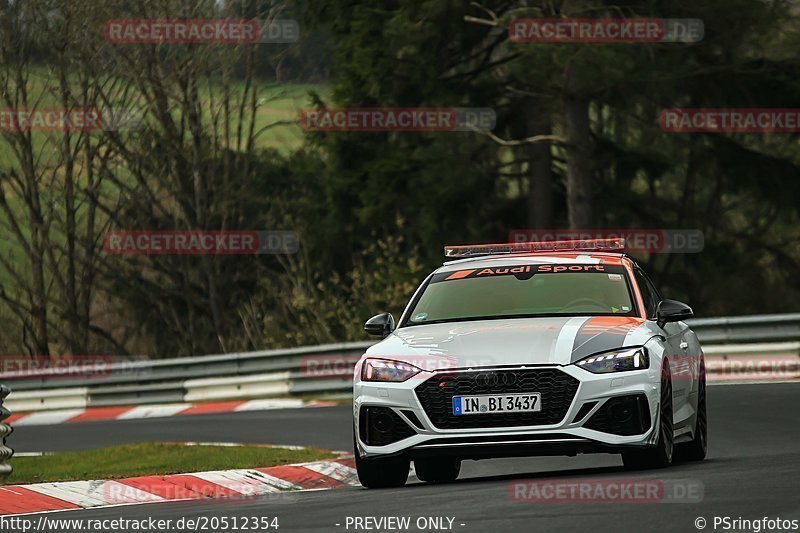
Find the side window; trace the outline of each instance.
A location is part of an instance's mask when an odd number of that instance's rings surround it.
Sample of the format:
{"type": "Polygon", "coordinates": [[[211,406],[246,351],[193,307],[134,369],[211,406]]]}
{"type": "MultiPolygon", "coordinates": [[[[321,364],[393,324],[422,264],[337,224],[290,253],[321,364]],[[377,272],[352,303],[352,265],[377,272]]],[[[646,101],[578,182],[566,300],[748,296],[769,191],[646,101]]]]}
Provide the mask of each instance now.
{"type": "Polygon", "coordinates": [[[649,318],[655,317],[656,312],[656,308],[660,300],[660,296],[653,285],[650,281],[639,268],[635,268],[635,274],[636,280],[642,295],[647,316],[649,318]]]}
{"type": "Polygon", "coordinates": [[[655,287],[649,279],[650,278],[645,278],[647,287],[652,297],[653,301],[653,311],[652,316],[655,317],[656,315],[656,311],[657,307],[661,300],[661,298],[658,292],[655,287]]]}

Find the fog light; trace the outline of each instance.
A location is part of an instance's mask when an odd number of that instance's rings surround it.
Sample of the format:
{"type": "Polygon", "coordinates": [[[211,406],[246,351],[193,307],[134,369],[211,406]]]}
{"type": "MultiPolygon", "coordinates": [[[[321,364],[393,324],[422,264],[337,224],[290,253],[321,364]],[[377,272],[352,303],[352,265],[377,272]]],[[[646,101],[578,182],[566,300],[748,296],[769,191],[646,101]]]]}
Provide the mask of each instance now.
{"type": "Polygon", "coordinates": [[[388,412],[382,411],[371,417],[371,424],[373,428],[377,431],[384,433],[389,432],[394,428],[394,419],[388,412]]]}
{"type": "Polygon", "coordinates": [[[611,406],[610,413],[615,422],[622,423],[628,422],[632,418],[633,414],[630,404],[626,402],[627,403],[617,403],[611,406]]]}

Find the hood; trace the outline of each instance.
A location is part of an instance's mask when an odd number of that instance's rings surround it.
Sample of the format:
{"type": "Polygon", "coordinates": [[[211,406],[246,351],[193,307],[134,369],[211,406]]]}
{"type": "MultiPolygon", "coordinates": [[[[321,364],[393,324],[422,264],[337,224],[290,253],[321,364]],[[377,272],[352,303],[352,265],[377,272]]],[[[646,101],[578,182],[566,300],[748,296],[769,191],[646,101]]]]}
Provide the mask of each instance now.
{"type": "Polygon", "coordinates": [[[643,345],[657,333],[653,323],[640,318],[639,317],[549,317],[487,320],[411,326],[399,328],[384,340],[368,349],[365,355],[403,360],[424,369],[461,368],[502,365],[545,364],[568,365],[592,354],[626,346],[643,345]]]}

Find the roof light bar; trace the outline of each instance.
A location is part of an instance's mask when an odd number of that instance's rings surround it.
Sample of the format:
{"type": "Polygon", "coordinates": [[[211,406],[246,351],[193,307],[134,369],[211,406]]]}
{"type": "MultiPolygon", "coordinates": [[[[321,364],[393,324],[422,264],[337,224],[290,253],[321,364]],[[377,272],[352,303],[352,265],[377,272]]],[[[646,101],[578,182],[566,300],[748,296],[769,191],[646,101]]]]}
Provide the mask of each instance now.
{"type": "Polygon", "coordinates": [[[451,246],[444,246],[445,257],[468,257],[484,255],[542,252],[583,251],[611,251],[624,249],[625,243],[623,238],[607,238],[605,239],[590,239],[574,240],[527,242],[495,244],[451,246]]]}

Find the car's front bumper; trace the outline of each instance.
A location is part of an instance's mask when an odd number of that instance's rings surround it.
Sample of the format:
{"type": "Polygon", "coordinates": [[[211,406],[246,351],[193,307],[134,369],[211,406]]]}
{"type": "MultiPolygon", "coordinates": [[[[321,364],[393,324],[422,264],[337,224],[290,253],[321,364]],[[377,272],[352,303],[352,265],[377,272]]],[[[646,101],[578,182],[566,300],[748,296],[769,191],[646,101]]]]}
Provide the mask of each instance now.
{"type": "MultiPolygon", "coordinates": [[[[354,384],[354,425],[358,452],[362,458],[368,458],[395,455],[406,455],[410,457],[443,456],[475,459],[497,457],[545,455],[571,455],[581,453],[618,453],[624,449],[653,445],[656,437],[660,379],[657,362],[646,370],[605,374],[594,374],[574,366],[542,366],[510,369],[519,372],[555,368],[578,380],[578,386],[566,412],[559,422],[543,425],[457,429],[443,429],[434,425],[416,394],[414,389],[435,373],[425,372],[403,383],[365,382],[357,379],[354,384]],[[583,427],[613,398],[641,396],[649,416],[648,427],[643,433],[622,435],[583,427]],[[365,442],[361,415],[366,407],[381,407],[390,409],[409,429],[400,440],[380,445],[371,445],[365,442]],[[597,402],[594,406],[576,419],[581,407],[588,402],[597,402]]],[[[548,397],[542,394],[542,409],[547,409],[548,397]]]]}

